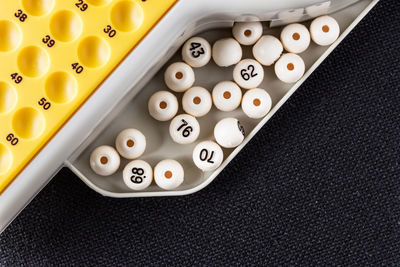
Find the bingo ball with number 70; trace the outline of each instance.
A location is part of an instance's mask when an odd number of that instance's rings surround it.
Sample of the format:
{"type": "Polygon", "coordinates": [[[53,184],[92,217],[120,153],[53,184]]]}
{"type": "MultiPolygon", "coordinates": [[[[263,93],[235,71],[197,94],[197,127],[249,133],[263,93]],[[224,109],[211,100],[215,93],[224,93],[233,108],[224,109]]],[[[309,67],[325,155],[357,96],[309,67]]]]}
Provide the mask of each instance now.
{"type": "Polygon", "coordinates": [[[182,57],[185,62],[192,67],[197,68],[205,66],[210,60],[211,58],[211,47],[208,41],[203,38],[199,37],[193,37],[188,40],[187,40],[182,49],[182,57]]]}
{"type": "Polygon", "coordinates": [[[196,166],[203,171],[212,171],[218,168],[221,164],[223,160],[223,152],[220,146],[216,143],[212,141],[204,141],[198,144],[197,144],[193,151],[193,160],[196,166]]]}
{"type": "Polygon", "coordinates": [[[196,118],[190,115],[186,114],[182,114],[177,116],[171,121],[169,129],[170,135],[174,142],[181,144],[188,144],[192,143],[197,140],[200,132],[200,126],[196,118]]]}
{"type": "Polygon", "coordinates": [[[148,187],[151,183],[153,178],[153,174],[152,167],[146,162],[142,160],[134,160],[126,165],[123,171],[123,180],[127,187],[131,189],[136,191],[143,190],[148,187]]]}

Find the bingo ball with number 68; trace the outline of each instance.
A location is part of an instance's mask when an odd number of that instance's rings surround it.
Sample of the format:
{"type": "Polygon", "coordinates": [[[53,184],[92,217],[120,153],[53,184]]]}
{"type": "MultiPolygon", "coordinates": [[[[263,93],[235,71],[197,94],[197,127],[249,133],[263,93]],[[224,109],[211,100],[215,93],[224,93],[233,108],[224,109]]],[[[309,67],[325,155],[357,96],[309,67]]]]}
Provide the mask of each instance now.
{"type": "Polygon", "coordinates": [[[236,147],[241,144],[244,139],[245,132],[243,127],[240,123],[236,118],[226,118],[221,120],[216,124],[216,125],[214,129],[214,136],[218,144],[225,148],[232,148],[236,147]]]}
{"type": "Polygon", "coordinates": [[[142,160],[136,160],[132,161],[126,165],[123,171],[123,180],[127,187],[131,189],[136,191],[143,190],[148,187],[151,183],[153,178],[153,172],[151,166],[146,162],[142,160]]]}
{"type": "Polygon", "coordinates": [[[211,47],[208,41],[203,38],[199,37],[193,37],[188,40],[187,40],[182,49],[182,57],[185,62],[192,67],[197,68],[205,66],[210,60],[211,58],[211,47]]]}
{"type": "Polygon", "coordinates": [[[190,115],[186,114],[182,114],[177,116],[171,121],[169,129],[170,135],[174,142],[181,144],[188,144],[192,143],[197,140],[200,132],[200,126],[196,118],[190,115]]]}
{"type": "Polygon", "coordinates": [[[241,87],[246,89],[250,89],[258,87],[260,85],[264,78],[264,72],[263,68],[260,63],[253,59],[244,59],[239,62],[235,67],[233,71],[233,78],[236,83],[241,87]]]}
{"type": "Polygon", "coordinates": [[[212,171],[218,168],[221,164],[223,160],[223,152],[220,146],[216,143],[212,141],[204,141],[198,144],[197,144],[193,151],[193,160],[196,166],[203,171],[212,171]]]}

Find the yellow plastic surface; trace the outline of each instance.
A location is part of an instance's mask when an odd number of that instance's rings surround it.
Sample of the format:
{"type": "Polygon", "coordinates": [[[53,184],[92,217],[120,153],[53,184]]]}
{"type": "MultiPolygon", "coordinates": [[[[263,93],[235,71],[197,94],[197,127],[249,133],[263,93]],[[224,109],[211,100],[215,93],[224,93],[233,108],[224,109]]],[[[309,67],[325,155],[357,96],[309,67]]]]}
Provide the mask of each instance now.
{"type": "Polygon", "coordinates": [[[169,9],[177,0],[0,0],[0,194],[29,162],[84,102],[113,70],[169,9]]]}

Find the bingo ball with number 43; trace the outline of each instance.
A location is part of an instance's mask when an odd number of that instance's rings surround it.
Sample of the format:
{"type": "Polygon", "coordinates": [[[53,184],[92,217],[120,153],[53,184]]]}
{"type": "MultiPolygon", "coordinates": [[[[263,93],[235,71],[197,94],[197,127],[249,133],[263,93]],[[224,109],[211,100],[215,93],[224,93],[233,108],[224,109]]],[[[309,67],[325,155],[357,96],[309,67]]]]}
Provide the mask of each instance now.
{"type": "Polygon", "coordinates": [[[236,83],[241,87],[247,89],[252,89],[257,87],[260,85],[264,78],[264,72],[263,68],[260,63],[259,64],[256,60],[250,59],[244,59],[239,62],[235,67],[233,73],[233,78],[236,83]]]}
{"type": "Polygon", "coordinates": [[[169,129],[170,135],[174,142],[181,144],[189,144],[194,142],[198,138],[200,131],[200,126],[196,118],[190,115],[186,114],[182,114],[177,116],[171,121],[169,129]]]}
{"type": "Polygon", "coordinates": [[[126,165],[123,171],[123,180],[127,187],[131,189],[136,191],[143,190],[148,187],[151,183],[153,178],[153,172],[151,166],[146,162],[142,160],[136,160],[132,161],[126,165]]]}
{"type": "Polygon", "coordinates": [[[210,60],[211,58],[211,47],[208,41],[203,38],[199,37],[192,37],[185,43],[182,49],[182,57],[185,62],[192,67],[196,68],[205,66],[210,60]]]}
{"type": "Polygon", "coordinates": [[[223,152],[220,146],[216,143],[212,141],[204,141],[198,144],[197,144],[193,151],[193,160],[196,166],[203,171],[212,171],[218,168],[221,164],[223,160],[223,152]]]}

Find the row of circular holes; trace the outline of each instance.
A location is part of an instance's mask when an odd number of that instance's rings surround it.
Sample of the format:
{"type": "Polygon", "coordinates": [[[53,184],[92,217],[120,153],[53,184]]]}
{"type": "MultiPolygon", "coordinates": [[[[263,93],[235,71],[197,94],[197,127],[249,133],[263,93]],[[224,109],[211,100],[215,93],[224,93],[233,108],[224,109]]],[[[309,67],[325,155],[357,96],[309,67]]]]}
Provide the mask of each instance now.
{"type": "MultiPolygon", "coordinates": [[[[60,10],[53,15],[50,21],[50,32],[55,39],[62,42],[70,42],[76,40],[82,32],[83,27],[81,19],[75,12],[68,10],[60,10]]],[[[111,21],[113,26],[118,30],[124,32],[129,32],[137,29],[143,23],[143,13],[140,5],[135,2],[128,0],[123,0],[114,5],[111,12],[111,21]]],[[[0,44],[0,52],[9,52],[15,50],[20,44],[22,40],[22,33],[18,25],[8,20],[0,20],[0,38],[2,41],[0,44]]]]}

